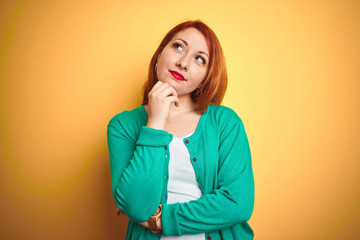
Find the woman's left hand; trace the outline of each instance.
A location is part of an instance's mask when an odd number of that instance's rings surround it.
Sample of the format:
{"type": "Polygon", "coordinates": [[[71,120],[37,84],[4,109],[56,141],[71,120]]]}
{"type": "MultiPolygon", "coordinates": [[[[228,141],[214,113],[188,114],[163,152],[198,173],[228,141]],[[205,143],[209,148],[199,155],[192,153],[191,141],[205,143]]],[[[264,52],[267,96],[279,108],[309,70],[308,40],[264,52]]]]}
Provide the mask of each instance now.
{"type": "Polygon", "coordinates": [[[150,228],[148,221],[141,223],[139,223],[139,224],[147,228],[150,228]]]}
{"type": "MultiPolygon", "coordinates": [[[[162,222],[160,217],[157,221],[157,225],[158,229],[162,230],[162,222]]],[[[150,226],[147,220],[146,222],[140,223],[139,224],[147,228],[150,228],[150,226]]]]}
{"type": "MultiPolygon", "coordinates": [[[[115,211],[117,216],[118,216],[122,214],[124,214],[124,213],[118,206],[115,211]]],[[[147,228],[150,228],[148,221],[140,223],[139,224],[147,228]]],[[[161,218],[159,218],[157,222],[158,228],[161,229],[162,229],[162,227],[161,218]]]]}

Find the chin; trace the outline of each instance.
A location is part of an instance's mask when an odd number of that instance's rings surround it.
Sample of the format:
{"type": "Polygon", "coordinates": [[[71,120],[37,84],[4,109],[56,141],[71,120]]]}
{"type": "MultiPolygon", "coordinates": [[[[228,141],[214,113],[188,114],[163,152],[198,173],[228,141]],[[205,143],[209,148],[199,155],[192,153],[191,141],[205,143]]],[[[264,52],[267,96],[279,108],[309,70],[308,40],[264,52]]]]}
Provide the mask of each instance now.
{"type": "Polygon", "coordinates": [[[178,90],[175,88],[177,88],[174,80],[170,79],[166,80],[160,80],[160,79],[158,80],[164,83],[167,83],[168,84],[176,90],[178,90]]]}

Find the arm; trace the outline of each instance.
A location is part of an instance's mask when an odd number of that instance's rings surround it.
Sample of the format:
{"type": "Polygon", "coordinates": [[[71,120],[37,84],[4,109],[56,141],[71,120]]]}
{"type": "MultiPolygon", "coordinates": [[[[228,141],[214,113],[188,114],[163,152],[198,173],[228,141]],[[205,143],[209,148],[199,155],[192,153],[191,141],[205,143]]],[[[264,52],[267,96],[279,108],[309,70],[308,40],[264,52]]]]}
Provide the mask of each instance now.
{"type": "Polygon", "coordinates": [[[127,121],[120,117],[115,117],[109,122],[107,131],[111,173],[113,197],[119,208],[130,218],[138,222],[145,222],[156,210],[160,202],[164,168],[165,164],[163,159],[165,148],[171,140],[171,135],[165,131],[157,130],[143,126],[140,131],[138,139],[131,139],[126,132],[123,126],[127,121]]]}
{"type": "Polygon", "coordinates": [[[217,188],[211,194],[205,194],[197,200],[185,203],[163,204],[162,223],[163,232],[165,236],[173,235],[194,234],[205,232],[210,232],[233,226],[235,224],[248,221],[252,213],[254,201],[254,184],[249,145],[243,124],[237,116],[231,119],[233,120],[228,122],[222,131],[222,135],[219,148],[219,156],[218,183],[217,188]]]}
{"type": "Polygon", "coordinates": [[[130,218],[138,222],[145,222],[156,210],[160,202],[164,176],[163,178],[165,163],[165,147],[167,147],[172,139],[172,135],[163,130],[168,117],[170,105],[174,104],[178,106],[178,100],[176,91],[168,84],[158,81],[149,93],[149,106],[147,126],[142,126],[138,139],[132,139],[135,137],[129,137],[125,129],[129,129],[129,125],[133,119],[126,119],[126,115],[122,115],[123,118],[115,117],[108,123],[108,143],[110,158],[110,163],[112,182],[112,188],[115,201],[121,210],[130,218]]]}

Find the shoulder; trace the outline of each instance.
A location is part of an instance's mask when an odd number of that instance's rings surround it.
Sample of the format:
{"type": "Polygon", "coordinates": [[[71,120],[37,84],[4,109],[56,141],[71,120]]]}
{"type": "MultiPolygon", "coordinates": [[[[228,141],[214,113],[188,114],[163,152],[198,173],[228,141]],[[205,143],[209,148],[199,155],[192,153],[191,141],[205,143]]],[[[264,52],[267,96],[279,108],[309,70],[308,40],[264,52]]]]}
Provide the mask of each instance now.
{"type": "Polygon", "coordinates": [[[211,119],[215,120],[217,122],[222,125],[225,124],[234,124],[239,123],[237,124],[242,124],[242,120],[234,110],[226,106],[220,105],[209,105],[208,110],[207,108],[207,113],[211,119]]]}
{"type": "Polygon", "coordinates": [[[247,142],[247,137],[242,119],[238,115],[234,110],[228,107],[220,105],[210,105],[208,109],[209,118],[213,120],[213,126],[216,126],[219,134],[219,140],[220,145],[229,144],[229,146],[236,141],[242,141],[246,140],[247,142]]]}
{"type": "Polygon", "coordinates": [[[109,123],[111,123],[119,121],[131,121],[140,117],[141,119],[142,115],[143,115],[141,109],[142,111],[143,106],[140,106],[131,110],[125,110],[117,114],[110,119],[109,123]]]}
{"type": "Polygon", "coordinates": [[[127,129],[132,129],[137,126],[141,125],[145,122],[146,124],[147,115],[142,106],[130,110],[126,110],[117,114],[111,118],[108,124],[108,128],[111,127],[127,129]]]}

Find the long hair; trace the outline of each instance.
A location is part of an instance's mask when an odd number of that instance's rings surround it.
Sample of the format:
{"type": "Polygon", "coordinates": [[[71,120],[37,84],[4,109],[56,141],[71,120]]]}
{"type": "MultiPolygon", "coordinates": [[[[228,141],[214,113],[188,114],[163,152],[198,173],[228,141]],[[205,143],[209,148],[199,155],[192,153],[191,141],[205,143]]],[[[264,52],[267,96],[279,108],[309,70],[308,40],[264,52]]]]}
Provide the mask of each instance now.
{"type": "Polygon", "coordinates": [[[201,87],[201,94],[196,90],[190,94],[193,102],[196,103],[196,111],[201,114],[204,113],[207,108],[210,104],[220,105],[226,92],[227,84],[227,73],[224,55],[219,41],[215,34],[206,24],[199,20],[187,21],[179,24],[169,31],[164,38],[155,52],[151,60],[148,73],[148,79],[145,83],[143,89],[143,98],[142,105],[148,104],[148,95],[152,88],[158,80],[155,70],[155,65],[157,61],[159,54],[178,32],[191,27],[200,31],[204,36],[210,50],[209,55],[209,60],[208,71],[201,87]]]}

